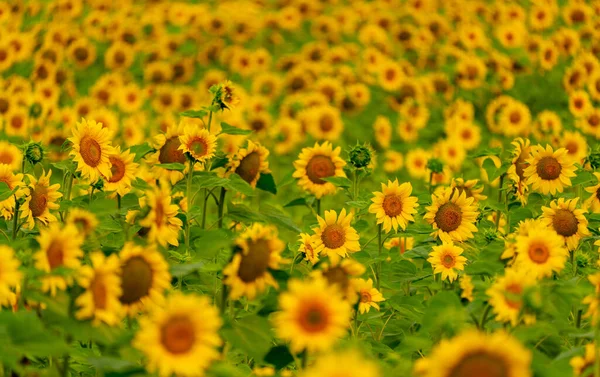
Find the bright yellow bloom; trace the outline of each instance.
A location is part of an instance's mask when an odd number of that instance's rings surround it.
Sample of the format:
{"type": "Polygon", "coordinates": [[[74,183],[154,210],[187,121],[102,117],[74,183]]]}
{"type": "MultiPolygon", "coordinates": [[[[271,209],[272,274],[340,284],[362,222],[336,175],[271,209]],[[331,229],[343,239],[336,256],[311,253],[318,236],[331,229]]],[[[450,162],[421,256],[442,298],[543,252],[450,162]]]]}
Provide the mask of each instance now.
{"type": "Polygon", "coordinates": [[[111,135],[108,129],[104,128],[101,123],[96,123],[95,121],[82,119],[73,130],[73,136],[68,139],[72,144],[72,149],[70,153],[77,165],[77,170],[81,172],[82,176],[93,182],[97,181],[101,177],[110,178],[112,175],[110,157],[115,153],[114,149],[111,145],[111,135]]]}
{"type": "Polygon", "coordinates": [[[510,268],[505,270],[505,275],[501,277],[497,277],[494,283],[485,293],[490,297],[489,304],[493,307],[493,311],[496,315],[496,320],[500,322],[509,322],[515,327],[522,319],[528,324],[535,322],[535,315],[526,314],[522,317],[523,295],[526,289],[535,285],[536,281],[535,276],[530,274],[527,270],[517,270],[510,268]]]}
{"type": "Polygon", "coordinates": [[[200,162],[204,162],[210,159],[214,156],[216,149],[216,144],[217,140],[215,136],[211,134],[208,130],[192,124],[187,124],[184,129],[184,133],[178,137],[181,144],[179,148],[181,150],[185,153],[189,153],[193,159],[200,162]]]}
{"type": "Polygon", "coordinates": [[[363,279],[355,279],[354,284],[360,298],[359,305],[358,309],[360,313],[368,313],[372,307],[379,311],[379,303],[385,300],[381,292],[374,288],[372,279],[365,280],[363,279]]]}
{"type": "Polygon", "coordinates": [[[50,185],[50,178],[53,170],[49,170],[46,175],[43,170],[38,180],[33,175],[28,175],[30,183],[26,190],[28,193],[26,194],[25,201],[21,208],[22,212],[20,216],[22,219],[26,219],[26,228],[33,229],[36,219],[45,225],[57,221],[56,216],[51,213],[50,210],[57,210],[59,207],[57,200],[63,196],[58,190],[60,189],[60,184],[50,185]]]}
{"type": "Polygon", "coordinates": [[[332,143],[326,142],[321,143],[323,144],[315,143],[314,147],[303,148],[298,158],[294,163],[295,171],[292,176],[299,179],[298,183],[300,187],[314,195],[318,199],[326,195],[332,194],[336,192],[336,186],[329,182],[323,180],[322,178],[331,177],[346,177],[343,168],[346,164],[344,160],[340,158],[341,148],[339,147],[333,149],[332,143]]]}
{"type": "Polygon", "coordinates": [[[564,187],[572,186],[570,178],[575,177],[575,167],[572,161],[567,158],[567,151],[564,147],[555,151],[548,145],[544,148],[540,145],[531,148],[531,155],[527,160],[529,166],[525,168],[524,175],[527,184],[531,184],[533,189],[545,194],[549,193],[553,195],[557,192],[563,192],[564,187]]]}
{"type": "Polygon", "coordinates": [[[586,210],[576,208],[579,198],[565,200],[564,198],[560,198],[551,202],[549,207],[542,207],[543,214],[541,219],[543,224],[554,230],[557,234],[563,238],[565,244],[570,251],[575,250],[578,246],[581,238],[590,234],[588,230],[588,221],[585,216],[586,210]]]}
{"type": "Polygon", "coordinates": [[[359,236],[355,229],[350,225],[354,215],[350,213],[347,214],[345,209],[342,209],[338,215],[335,210],[325,211],[324,218],[317,216],[319,226],[312,229],[315,233],[312,237],[312,241],[316,252],[320,255],[328,256],[333,263],[337,262],[341,258],[347,257],[349,253],[360,251],[359,236]]]}
{"type": "Polygon", "coordinates": [[[568,255],[568,251],[564,246],[564,241],[557,233],[549,229],[544,224],[540,224],[530,229],[527,235],[520,235],[516,237],[517,250],[516,267],[520,269],[525,269],[533,276],[539,278],[551,276],[553,272],[560,272],[564,267],[568,255]]]}
{"type": "Polygon", "coordinates": [[[434,231],[433,235],[438,236],[442,241],[447,242],[457,241],[461,242],[473,237],[473,233],[478,231],[475,223],[478,213],[473,197],[468,198],[465,192],[456,192],[450,188],[445,188],[438,194],[432,194],[432,205],[427,208],[427,212],[424,218],[428,223],[432,224],[434,231]]]}
{"type": "Polygon", "coordinates": [[[393,228],[396,232],[399,226],[404,231],[408,223],[414,220],[413,214],[417,212],[416,208],[418,207],[417,198],[411,195],[412,191],[412,186],[409,182],[400,184],[397,179],[393,181],[388,181],[387,185],[382,183],[382,192],[374,192],[374,197],[370,200],[374,203],[369,206],[369,212],[375,214],[377,219],[377,224],[382,224],[383,229],[387,234],[393,228]]]}
{"type": "Polygon", "coordinates": [[[16,257],[12,248],[5,245],[0,245],[0,306],[16,305],[16,296],[14,291],[21,283],[23,275],[19,270],[21,263],[16,257]]]}
{"type": "Polygon", "coordinates": [[[433,247],[432,253],[431,251],[427,260],[432,265],[434,274],[441,273],[442,275],[442,281],[447,279],[452,282],[458,277],[457,270],[464,270],[464,266],[467,259],[460,254],[464,253],[462,248],[451,243],[446,243],[433,247]]]}

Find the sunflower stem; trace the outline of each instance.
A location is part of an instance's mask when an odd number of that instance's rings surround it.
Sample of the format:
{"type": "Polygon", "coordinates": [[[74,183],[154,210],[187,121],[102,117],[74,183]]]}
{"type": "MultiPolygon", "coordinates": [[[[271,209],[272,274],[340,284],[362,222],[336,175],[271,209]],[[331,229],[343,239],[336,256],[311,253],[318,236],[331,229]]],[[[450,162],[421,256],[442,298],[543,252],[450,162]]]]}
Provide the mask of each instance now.
{"type": "Polygon", "coordinates": [[[228,289],[227,285],[223,284],[222,287],[221,296],[220,309],[220,313],[222,317],[223,315],[224,317],[227,306],[228,300],[228,289]]]}
{"type": "Polygon", "coordinates": [[[380,290],[380,277],[382,265],[381,261],[382,249],[382,224],[378,224],[378,254],[379,260],[377,265],[376,274],[376,278],[377,290],[380,290]]]}
{"type": "Polygon", "coordinates": [[[223,187],[221,187],[219,199],[218,204],[218,228],[221,229],[223,225],[223,214],[226,195],[227,190],[223,187]]]}
{"type": "Polygon", "coordinates": [[[120,194],[117,194],[117,207],[119,212],[119,216],[120,218],[121,204],[121,198],[120,194]]]}
{"type": "Polygon", "coordinates": [[[204,229],[205,229],[206,220],[207,208],[208,200],[210,196],[209,195],[207,189],[204,189],[203,194],[204,194],[203,205],[202,217],[201,228],[204,229]]]}
{"type": "MultiPolygon", "coordinates": [[[[500,177],[498,193],[498,202],[501,203],[503,202],[502,197],[502,191],[504,180],[505,175],[503,173],[500,177]]],[[[501,212],[499,209],[496,212],[496,216],[495,223],[496,229],[498,232],[500,222],[501,212]]]]}
{"type": "Polygon", "coordinates": [[[485,309],[482,315],[480,322],[479,328],[482,330],[485,328],[486,321],[490,311],[491,311],[492,307],[492,306],[488,304],[485,309]]]}
{"type": "Polygon", "coordinates": [[[13,219],[12,240],[15,240],[17,235],[18,229],[17,224],[18,226],[18,218],[20,206],[20,204],[15,194],[15,210],[13,219]]]}
{"type": "Polygon", "coordinates": [[[432,171],[430,171],[429,178],[429,193],[432,193],[433,191],[433,176],[434,172],[432,171]]]}
{"type": "Polygon", "coordinates": [[[194,166],[195,161],[190,158],[189,160],[188,175],[186,185],[186,196],[187,204],[186,223],[185,240],[186,252],[186,256],[190,256],[190,236],[191,222],[189,218],[189,213],[193,203],[192,204],[191,194],[192,182],[194,166]]]}
{"type": "Polygon", "coordinates": [[[318,216],[321,216],[321,199],[316,199],[316,203],[317,213],[318,216]]]}
{"type": "Polygon", "coordinates": [[[308,353],[307,349],[304,349],[301,354],[300,356],[301,358],[301,368],[302,370],[306,369],[306,368],[308,364],[308,353]]]}

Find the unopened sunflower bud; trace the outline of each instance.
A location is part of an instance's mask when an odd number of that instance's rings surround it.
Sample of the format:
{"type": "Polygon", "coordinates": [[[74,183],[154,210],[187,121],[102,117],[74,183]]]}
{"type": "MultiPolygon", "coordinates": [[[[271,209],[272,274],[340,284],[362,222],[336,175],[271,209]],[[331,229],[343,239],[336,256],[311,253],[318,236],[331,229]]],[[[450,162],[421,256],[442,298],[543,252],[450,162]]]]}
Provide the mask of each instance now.
{"type": "Polygon", "coordinates": [[[434,173],[439,174],[443,172],[444,165],[443,164],[441,160],[434,158],[427,161],[427,168],[434,173]]]}
{"type": "Polygon", "coordinates": [[[33,104],[32,104],[29,110],[29,114],[31,118],[35,119],[39,118],[42,112],[42,108],[40,104],[39,103],[35,103],[33,104]]]}
{"type": "Polygon", "coordinates": [[[25,156],[28,161],[33,165],[42,161],[44,157],[44,152],[43,148],[41,144],[36,142],[31,142],[25,146],[25,156]]]}
{"type": "Polygon", "coordinates": [[[591,167],[591,168],[595,170],[600,168],[600,151],[596,151],[598,150],[591,152],[587,159],[591,167]]]}
{"type": "Polygon", "coordinates": [[[357,145],[351,149],[349,153],[349,158],[350,162],[354,167],[358,169],[363,168],[367,166],[371,163],[372,155],[371,149],[366,145],[357,145]]]}

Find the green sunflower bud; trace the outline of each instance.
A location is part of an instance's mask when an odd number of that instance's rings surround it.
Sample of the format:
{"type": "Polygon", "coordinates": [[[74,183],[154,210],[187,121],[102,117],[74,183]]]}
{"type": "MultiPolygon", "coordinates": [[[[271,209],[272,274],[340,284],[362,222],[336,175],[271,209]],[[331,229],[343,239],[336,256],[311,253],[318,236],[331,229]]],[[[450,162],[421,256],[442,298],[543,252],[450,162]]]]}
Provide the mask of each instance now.
{"type": "Polygon", "coordinates": [[[443,164],[441,160],[434,158],[427,161],[427,168],[433,172],[438,174],[443,172],[444,165],[443,164]]]}
{"type": "Polygon", "coordinates": [[[363,168],[369,165],[372,159],[373,155],[371,149],[366,145],[357,145],[350,150],[349,154],[349,158],[350,162],[354,167],[358,169],[363,168]]]}
{"type": "Polygon", "coordinates": [[[33,165],[42,161],[44,157],[44,152],[43,148],[41,144],[36,142],[29,142],[25,147],[25,156],[28,161],[33,165]]]}
{"type": "Polygon", "coordinates": [[[29,114],[31,118],[35,119],[39,118],[42,112],[42,108],[40,104],[39,103],[35,103],[33,104],[32,104],[29,110],[29,114]]]}

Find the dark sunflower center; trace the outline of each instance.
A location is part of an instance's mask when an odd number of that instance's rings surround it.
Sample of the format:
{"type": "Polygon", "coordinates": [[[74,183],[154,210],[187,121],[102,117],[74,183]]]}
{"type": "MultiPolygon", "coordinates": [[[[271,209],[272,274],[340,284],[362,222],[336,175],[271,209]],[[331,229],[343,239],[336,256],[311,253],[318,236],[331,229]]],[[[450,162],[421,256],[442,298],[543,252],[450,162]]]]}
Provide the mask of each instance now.
{"type": "Polygon", "coordinates": [[[152,286],[153,272],[151,267],[144,258],[136,256],[126,261],[126,263],[122,266],[121,283],[123,295],[120,297],[120,301],[125,304],[131,304],[136,302],[148,295],[152,286]]]}
{"type": "Polygon", "coordinates": [[[161,343],[171,354],[182,354],[188,352],[194,345],[196,338],[194,324],[187,316],[180,315],[171,317],[161,328],[161,343]]]}
{"type": "Polygon", "coordinates": [[[64,251],[62,243],[58,240],[53,240],[49,246],[46,252],[47,259],[51,270],[52,270],[64,264],[64,251]]]}
{"type": "Polygon", "coordinates": [[[442,265],[447,268],[452,268],[455,264],[455,259],[452,255],[448,254],[445,254],[441,259],[442,265]]]}
{"type": "Polygon", "coordinates": [[[336,285],[340,288],[342,292],[346,292],[350,284],[349,276],[342,267],[337,266],[329,269],[322,274],[327,280],[330,285],[336,285]]]}
{"type": "Polygon", "coordinates": [[[330,157],[322,155],[316,155],[311,158],[307,164],[306,169],[306,173],[311,182],[318,184],[324,184],[327,182],[321,178],[330,177],[334,175],[336,169],[334,164],[330,157]]]}
{"type": "Polygon", "coordinates": [[[372,301],[372,297],[370,293],[366,291],[362,291],[360,295],[360,301],[363,303],[368,303],[372,301]]]}
{"type": "Polygon", "coordinates": [[[332,130],[334,126],[334,121],[331,115],[326,114],[321,117],[319,121],[319,125],[320,129],[324,132],[328,132],[332,130]]]}
{"type": "Polygon", "coordinates": [[[159,152],[159,159],[158,157],[160,163],[185,163],[185,157],[182,151],[178,149],[181,144],[178,137],[174,136],[166,140],[164,145],[161,148],[159,152]]]}
{"type": "Polygon", "coordinates": [[[81,140],[80,145],[80,153],[85,163],[91,167],[95,167],[99,165],[101,161],[102,151],[100,145],[97,141],[92,138],[88,136],[84,136],[81,140]]]}
{"type": "Polygon", "coordinates": [[[114,58],[116,63],[120,65],[124,63],[126,59],[126,58],[125,54],[121,51],[117,51],[119,52],[116,52],[114,58]]]}
{"type": "Polygon", "coordinates": [[[521,118],[521,114],[517,111],[515,111],[511,113],[509,118],[511,123],[515,124],[520,122],[521,118]]]}
{"type": "Polygon", "coordinates": [[[259,172],[261,163],[261,158],[258,152],[252,152],[243,158],[240,162],[239,166],[236,168],[235,173],[239,175],[243,179],[247,182],[250,183],[256,178],[259,172]]]}
{"type": "Polygon", "coordinates": [[[246,283],[254,282],[257,279],[264,275],[269,266],[270,256],[271,252],[268,241],[264,239],[260,239],[248,242],[248,252],[246,255],[242,255],[242,259],[239,266],[238,275],[241,280],[246,283]]]}
{"type": "Polygon", "coordinates": [[[20,129],[23,127],[24,123],[23,119],[20,116],[16,116],[11,119],[11,124],[12,128],[16,129],[20,129]]]}
{"type": "Polygon", "coordinates": [[[337,224],[333,224],[327,226],[323,231],[321,237],[323,243],[327,248],[332,249],[336,249],[343,246],[345,242],[346,237],[345,236],[345,232],[342,226],[337,224]]]}
{"type": "Polygon", "coordinates": [[[110,179],[109,180],[110,183],[120,182],[123,178],[126,170],[124,162],[120,159],[115,157],[110,157],[110,161],[112,165],[111,168],[111,172],[112,174],[110,179]]]}
{"type": "Polygon", "coordinates": [[[29,205],[33,217],[38,217],[43,214],[47,207],[48,197],[48,193],[46,187],[37,185],[31,192],[31,197],[29,205]]]}
{"type": "Polygon", "coordinates": [[[549,157],[544,157],[538,162],[537,167],[537,174],[544,180],[552,180],[556,179],[560,176],[562,169],[561,164],[553,157],[547,156],[549,157]]]}
{"type": "Polygon", "coordinates": [[[263,119],[255,119],[251,121],[250,125],[253,130],[257,132],[261,131],[266,128],[266,124],[263,119]]]}
{"type": "Polygon", "coordinates": [[[0,164],[12,164],[13,160],[13,156],[10,153],[6,152],[0,152],[0,164]]]}
{"type": "Polygon", "coordinates": [[[105,309],[107,304],[107,288],[103,278],[97,275],[92,281],[89,289],[92,293],[94,304],[97,309],[105,309]]]}
{"type": "Polygon", "coordinates": [[[73,223],[80,229],[82,229],[85,233],[89,233],[92,229],[92,225],[91,224],[86,218],[82,217],[78,217],[73,220],[73,223]]]}
{"type": "Polygon", "coordinates": [[[556,232],[562,236],[567,237],[571,236],[577,233],[578,227],[579,222],[573,212],[569,210],[565,209],[558,209],[555,213],[553,220],[553,227],[556,232]]]}
{"type": "Polygon", "coordinates": [[[329,316],[325,308],[319,303],[308,303],[302,307],[301,312],[298,319],[299,323],[303,330],[310,333],[315,333],[323,331],[327,326],[329,322],[329,316]]]}
{"type": "Polygon", "coordinates": [[[402,202],[399,196],[395,195],[386,195],[383,200],[382,207],[386,215],[390,217],[395,217],[401,214],[403,207],[402,202]]]}
{"type": "Polygon", "coordinates": [[[528,253],[531,260],[538,264],[543,264],[549,259],[550,255],[549,251],[546,245],[542,243],[534,243],[530,245],[528,253]]]}
{"type": "Polygon", "coordinates": [[[452,369],[448,376],[449,377],[509,377],[509,370],[504,360],[503,360],[496,356],[483,351],[477,351],[463,357],[452,369]]]}
{"type": "Polygon", "coordinates": [[[79,47],[75,49],[74,54],[75,58],[79,61],[84,61],[88,59],[89,54],[86,48],[80,47],[79,47]]]}
{"type": "Polygon", "coordinates": [[[459,206],[451,202],[449,202],[442,205],[438,210],[434,218],[438,228],[445,232],[450,232],[458,229],[461,224],[462,220],[462,212],[459,206]]]}

